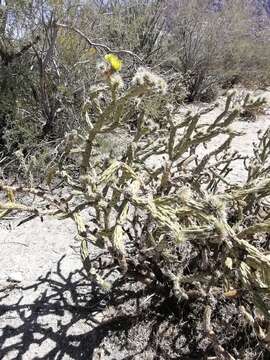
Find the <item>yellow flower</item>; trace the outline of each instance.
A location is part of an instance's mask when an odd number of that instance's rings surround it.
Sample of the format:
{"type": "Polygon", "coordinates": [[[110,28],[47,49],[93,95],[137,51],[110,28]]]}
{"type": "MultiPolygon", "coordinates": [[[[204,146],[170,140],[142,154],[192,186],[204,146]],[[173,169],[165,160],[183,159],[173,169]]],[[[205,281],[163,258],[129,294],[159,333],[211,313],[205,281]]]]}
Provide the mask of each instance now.
{"type": "Polygon", "coordinates": [[[122,67],[122,60],[120,60],[118,56],[110,53],[104,56],[104,59],[110,64],[112,69],[117,72],[118,71],[120,71],[122,67]]]}

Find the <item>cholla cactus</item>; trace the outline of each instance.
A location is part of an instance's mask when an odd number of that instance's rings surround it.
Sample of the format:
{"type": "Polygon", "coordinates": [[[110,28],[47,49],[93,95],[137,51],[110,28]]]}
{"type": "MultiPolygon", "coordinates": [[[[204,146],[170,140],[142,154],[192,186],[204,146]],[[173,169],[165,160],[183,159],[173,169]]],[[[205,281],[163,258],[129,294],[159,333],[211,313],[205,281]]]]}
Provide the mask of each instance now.
{"type": "MultiPolygon", "coordinates": [[[[106,95],[106,102],[96,96],[91,97],[91,114],[86,114],[86,132],[79,134],[74,132],[66,137],[65,156],[76,153],[77,161],[65,167],[62,162],[57,175],[61,177],[72,195],[63,200],[50,192],[24,188],[13,188],[1,185],[1,189],[9,194],[9,202],[0,205],[2,216],[13,209],[27,211],[37,215],[43,211],[15,203],[10,194],[15,191],[35,193],[50,203],[50,212],[58,216],[72,218],[76,223],[81,244],[82,261],[89,276],[107,290],[111,287],[91,261],[91,246],[105,247],[110,253],[116,270],[152,286],[167,297],[174,296],[179,304],[190,297],[198,299],[216,296],[230,299],[236,297],[251,299],[268,322],[270,318],[269,306],[265,297],[270,285],[270,259],[263,245],[256,246],[256,235],[269,231],[269,211],[259,217],[259,210],[264,202],[264,207],[270,195],[270,180],[267,170],[269,166],[269,133],[267,132],[260,143],[260,150],[254,153],[261,162],[258,171],[251,172],[251,165],[245,164],[250,172],[248,182],[241,188],[230,184],[226,179],[233,162],[247,159],[236,152],[230,152],[230,146],[233,138],[240,135],[229,127],[240,113],[237,109],[231,111],[232,93],[228,98],[224,111],[211,124],[200,123],[200,115],[211,111],[211,107],[198,113],[179,116],[178,103],[174,102],[164,79],[140,67],[125,92],[116,92],[116,88],[122,87],[122,80],[111,74],[102,90],[106,95]],[[126,147],[114,158],[111,151],[103,157],[99,156],[99,139],[115,134],[115,146],[119,146],[118,140],[120,132],[128,134],[126,147]],[[200,157],[195,153],[198,146],[206,143],[220,134],[224,134],[224,141],[213,150],[200,157]],[[146,110],[145,105],[160,103],[162,107],[158,121],[146,110]],[[95,220],[86,226],[85,208],[95,220]],[[193,253],[182,251],[188,243],[193,253]],[[196,257],[196,262],[191,264],[192,257],[196,257]]],[[[210,323],[209,306],[205,312],[205,329],[219,357],[223,349],[216,342],[210,323]]],[[[251,307],[240,311],[246,314],[253,311],[251,307]]],[[[244,107],[249,105],[245,100],[244,107]]]]}
{"type": "Polygon", "coordinates": [[[140,67],[137,71],[135,75],[132,80],[132,84],[135,85],[144,85],[148,86],[153,89],[158,93],[165,95],[167,92],[167,84],[165,80],[161,77],[157,75],[143,67],[140,67]]]}
{"type": "Polygon", "coordinates": [[[258,114],[264,114],[265,112],[267,103],[265,98],[258,97],[258,98],[252,96],[249,92],[243,90],[239,92],[235,91],[230,91],[233,96],[232,106],[234,109],[238,109],[240,114],[240,117],[246,120],[256,120],[258,114]]]}

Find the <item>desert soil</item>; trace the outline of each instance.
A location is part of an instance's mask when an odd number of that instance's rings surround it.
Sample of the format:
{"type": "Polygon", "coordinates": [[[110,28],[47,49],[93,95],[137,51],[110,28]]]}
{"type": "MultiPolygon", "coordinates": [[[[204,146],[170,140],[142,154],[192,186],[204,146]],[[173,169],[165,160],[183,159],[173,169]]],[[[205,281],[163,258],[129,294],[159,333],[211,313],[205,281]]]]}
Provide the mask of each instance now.
{"type": "MultiPolygon", "coordinates": [[[[116,353],[112,347],[103,353],[98,347],[105,336],[109,337],[110,333],[102,324],[103,314],[108,310],[106,297],[100,295],[97,289],[93,288],[81,270],[81,263],[78,251],[78,242],[74,241],[75,231],[73,223],[67,220],[63,221],[47,218],[42,222],[37,218],[18,227],[21,217],[0,222],[0,241],[1,245],[0,264],[0,359],[10,360],[15,359],[29,360],[48,359],[112,359],[127,359],[125,351],[116,353]]],[[[252,143],[256,141],[257,131],[266,129],[270,124],[270,110],[264,115],[260,115],[255,122],[237,121],[233,127],[246,133],[233,141],[233,148],[245,155],[250,155],[252,151],[252,143]]],[[[236,164],[230,180],[242,182],[247,174],[240,163],[236,164]]],[[[221,112],[224,102],[224,98],[218,107],[207,116],[213,119],[221,112]]],[[[264,93],[270,103],[270,91],[264,93]]],[[[218,144],[218,141],[209,145],[210,147],[218,144]]],[[[259,91],[254,95],[262,95],[259,91]]]]}

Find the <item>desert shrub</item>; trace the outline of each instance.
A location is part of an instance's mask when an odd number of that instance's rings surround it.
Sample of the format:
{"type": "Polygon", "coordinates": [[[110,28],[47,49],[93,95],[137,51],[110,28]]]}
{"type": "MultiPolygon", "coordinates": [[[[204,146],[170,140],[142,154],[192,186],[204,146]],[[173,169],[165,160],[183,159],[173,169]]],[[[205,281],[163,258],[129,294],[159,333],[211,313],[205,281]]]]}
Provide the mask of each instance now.
{"type": "Polygon", "coordinates": [[[99,22],[101,27],[105,42],[113,47],[130,49],[141,57],[145,63],[154,64],[163,60],[165,55],[166,49],[165,45],[166,41],[165,27],[164,8],[165,6],[163,1],[158,0],[128,1],[111,1],[105,2],[101,1],[99,22]]]}
{"type": "Polygon", "coordinates": [[[196,100],[215,99],[217,92],[216,86],[233,84],[237,81],[247,85],[264,84],[269,82],[269,64],[267,60],[270,49],[268,42],[270,25],[268,16],[262,11],[258,12],[258,4],[244,0],[218,2],[219,6],[215,7],[213,1],[190,0],[172,1],[168,4],[167,16],[170,21],[170,37],[168,57],[173,55],[173,66],[179,70],[185,77],[189,92],[187,99],[191,101],[196,100]]]}
{"type": "Polygon", "coordinates": [[[88,101],[90,85],[96,81],[95,65],[110,49],[118,51],[118,55],[126,58],[123,73],[125,80],[131,80],[134,68],[142,63],[163,74],[171,87],[177,88],[176,79],[181,79],[179,89],[179,102],[198,100],[209,102],[214,101],[219,92],[219,85],[230,86],[236,81],[250,85],[254,84],[267,85],[269,81],[269,18],[264,15],[259,6],[254,7],[249,1],[242,0],[221,2],[195,0],[167,1],[156,0],[134,1],[92,1],[84,2],[77,0],[67,1],[5,1],[0,10],[0,87],[1,93],[0,106],[0,143],[3,156],[12,156],[13,151],[20,150],[31,153],[34,145],[38,148],[41,140],[52,141],[63,138],[66,131],[80,127],[83,122],[81,110],[83,104],[88,101]],[[132,50],[136,56],[126,56],[122,49],[132,50]],[[96,47],[95,43],[104,45],[96,47]]]}
{"type": "MultiPolygon", "coordinates": [[[[154,351],[163,347],[173,356],[215,356],[220,359],[239,359],[254,358],[269,351],[269,308],[270,260],[268,255],[269,245],[269,130],[262,134],[251,159],[229,150],[232,140],[240,134],[230,128],[242,109],[232,105],[233,94],[229,95],[223,112],[213,122],[201,121],[201,115],[209,112],[213,107],[204,108],[198,113],[179,114],[179,104],[164,79],[145,68],[139,68],[134,76],[130,85],[125,88],[120,75],[114,71],[112,63],[107,63],[102,67],[104,82],[90,91],[91,117],[86,109],[84,130],[67,133],[61,148],[58,168],[51,168],[47,176],[47,188],[1,185],[1,190],[7,193],[9,201],[0,203],[2,217],[12,211],[25,211],[37,216],[48,214],[73,219],[77,227],[83,265],[88,275],[106,292],[111,292],[115,288],[123,289],[123,294],[128,293],[133,289],[142,300],[141,305],[128,310],[127,317],[137,313],[137,320],[153,324],[154,319],[164,319],[158,337],[148,343],[154,351]],[[248,175],[244,185],[231,184],[227,178],[236,160],[244,160],[248,175]],[[15,201],[16,192],[35,195],[44,200],[44,205],[30,207],[15,201]],[[203,154],[199,151],[199,147],[220,135],[225,139],[213,149],[203,154]],[[117,153],[106,144],[102,156],[99,150],[103,139],[114,136],[117,153]],[[99,260],[94,260],[91,255],[94,246],[102,250],[99,260]],[[54,178],[64,185],[64,195],[55,190],[54,178]],[[118,134],[128,134],[124,146],[120,146],[122,137],[118,134]],[[111,283],[108,277],[113,271],[117,279],[111,283]],[[150,110],[151,104],[159,111],[154,115],[150,110]]],[[[166,357],[161,350],[160,359],[166,357]]],[[[245,101],[242,106],[247,107],[249,103],[245,101]]]]}
{"type": "Polygon", "coordinates": [[[269,64],[266,59],[270,50],[267,40],[270,28],[269,17],[258,4],[243,0],[236,1],[228,1],[224,7],[222,15],[223,22],[225,25],[223,39],[224,43],[223,62],[224,80],[237,77],[239,81],[248,86],[264,84],[269,82],[269,64]]]}
{"type": "Polygon", "coordinates": [[[60,24],[63,16],[67,22],[71,19],[78,16],[79,2],[74,1],[73,6],[66,5],[62,2],[22,1],[6,2],[1,5],[0,20],[2,24],[0,35],[0,73],[1,105],[0,116],[1,120],[0,131],[2,150],[6,155],[19,147],[26,149],[28,144],[38,145],[41,138],[55,139],[63,136],[65,132],[77,126],[80,121],[80,102],[85,100],[79,97],[89,79],[93,80],[93,75],[89,70],[96,59],[89,49],[88,44],[75,34],[60,29],[55,25],[58,20],[60,24]],[[25,134],[29,134],[28,141],[25,134]]]}
{"type": "Polygon", "coordinates": [[[171,2],[171,8],[168,16],[172,19],[171,26],[171,33],[172,39],[171,44],[172,48],[171,52],[176,52],[177,56],[173,57],[175,65],[184,75],[188,90],[188,100],[192,101],[200,98],[201,94],[210,91],[211,87],[218,82],[218,77],[214,68],[220,57],[220,39],[219,37],[220,33],[218,29],[220,26],[220,15],[211,8],[208,2],[195,0],[189,1],[171,2]]]}

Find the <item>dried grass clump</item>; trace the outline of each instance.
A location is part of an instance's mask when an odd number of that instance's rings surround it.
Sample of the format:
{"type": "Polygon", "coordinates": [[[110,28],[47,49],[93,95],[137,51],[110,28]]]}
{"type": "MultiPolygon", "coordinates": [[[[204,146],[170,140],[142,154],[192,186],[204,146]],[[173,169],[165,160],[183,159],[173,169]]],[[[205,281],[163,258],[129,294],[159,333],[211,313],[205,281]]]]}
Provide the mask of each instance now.
{"type": "MultiPolygon", "coordinates": [[[[144,296],[141,307],[145,311],[144,321],[165,313],[173,329],[178,326],[177,331],[171,330],[180,345],[175,353],[196,358],[194,354],[207,354],[217,359],[243,359],[250,350],[254,355],[266,352],[270,347],[270,312],[269,295],[270,273],[269,238],[270,221],[269,210],[270,181],[269,172],[270,135],[268,131],[261,135],[258,146],[254,148],[254,157],[250,160],[230,150],[231,142],[239,133],[231,130],[231,125],[240,113],[239,109],[231,110],[233,94],[229,95],[223,112],[210,124],[200,123],[200,116],[210,111],[210,107],[198,113],[179,117],[178,104],[162,79],[141,68],[126,91],[118,91],[118,82],[99,88],[90,100],[91,105],[85,114],[87,131],[68,134],[63,144],[59,167],[48,174],[48,188],[39,189],[1,185],[1,190],[8,194],[8,201],[0,203],[1,217],[12,211],[26,211],[32,213],[31,217],[48,214],[63,218],[72,218],[76,224],[81,245],[81,256],[86,271],[106,292],[117,286],[117,280],[113,284],[108,281],[101,265],[91,259],[92,247],[104,248],[110,255],[107,269],[120,273],[127,283],[136,283],[136,291],[144,296]],[[117,153],[110,151],[100,156],[99,149],[101,139],[120,133],[129,133],[126,145],[117,153]],[[246,183],[242,186],[230,184],[226,179],[235,160],[244,160],[248,174],[246,183]],[[37,196],[44,200],[45,207],[30,207],[16,202],[15,194],[20,192],[37,196]],[[197,156],[197,147],[221,135],[225,136],[223,142],[213,150],[202,157],[197,156]],[[53,178],[60,179],[68,195],[60,197],[52,184],[53,178]],[[158,120],[148,109],[151,103],[153,107],[158,106],[158,120]],[[250,346],[236,339],[250,334],[250,346]],[[164,96],[164,88],[169,92],[164,96]]],[[[241,107],[249,109],[250,103],[246,98],[241,107]]],[[[160,344],[166,348],[165,339],[161,337],[160,344]]]]}

